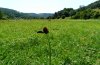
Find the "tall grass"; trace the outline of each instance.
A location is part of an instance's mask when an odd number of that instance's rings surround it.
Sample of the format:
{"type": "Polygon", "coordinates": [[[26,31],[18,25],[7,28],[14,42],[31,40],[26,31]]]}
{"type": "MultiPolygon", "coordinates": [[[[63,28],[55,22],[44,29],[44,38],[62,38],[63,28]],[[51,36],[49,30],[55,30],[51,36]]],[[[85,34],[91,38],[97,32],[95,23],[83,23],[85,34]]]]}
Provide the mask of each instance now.
{"type": "Polygon", "coordinates": [[[100,63],[100,24],[99,20],[62,20],[58,19],[60,20],[50,20],[52,21],[44,20],[3,20],[1,21],[0,19],[0,65],[49,65],[49,61],[51,65],[99,65],[100,63]],[[44,26],[48,27],[50,33],[46,35],[44,34],[38,34],[37,31],[42,30],[43,27],[46,27],[44,26]]]}

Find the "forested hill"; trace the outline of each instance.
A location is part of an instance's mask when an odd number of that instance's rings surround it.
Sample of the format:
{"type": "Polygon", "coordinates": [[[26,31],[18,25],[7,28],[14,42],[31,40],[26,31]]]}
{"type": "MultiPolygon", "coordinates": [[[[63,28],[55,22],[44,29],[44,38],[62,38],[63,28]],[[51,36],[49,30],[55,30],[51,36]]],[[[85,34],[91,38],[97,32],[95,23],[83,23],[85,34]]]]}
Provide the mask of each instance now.
{"type": "Polygon", "coordinates": [[[51,18],[56,19],[62,18],[63,19],[67,17],[67,18],[80,19],[98,19],[99,18],[100,20],[100,0],[97,1],[92,3],[87,6],[83,6],[83,5],[78,8],[79,9],[68,8],[64,8],[64,9],[57,12],[55,12],[54,16],[50,17],[47,18],[51,18]]]}
{"type": "Polygon", "coordinates": [[[83,5],[78,8],[79,9],[68,8],[64,8],[64,9],[54,13],[55,14],[49,13],[42,13],[38,14],[34,13],[23,13],[15,10],[4,8],[0,8],[0,19],[18,19],[22,18],[27,19],[42,18],[48,18],[57,19],[62,18],[62,19],[66,18],[79,19],[100,19],[100,0],[99,0],[97,1],[96,1],[92,3],[91,3],[87,6],[83,6],[83,5]]]}
{"type": "Polygon", "coordinates": [[[100,0],[97,1],[88,5],[87,8],[95,9],[98,8],[100,9],[100,0]]]}
{"type": "Polygon", "coordinates": [[[11,9],[5,8],[1,8],[0,6],[0,19],[17,19],[21,18],[28,19],[41,18],[45,18],[49,16],[52,16],[54,14],[50,13],[42,13],[38,14],[34,13],[24,13],[11,9]]]}

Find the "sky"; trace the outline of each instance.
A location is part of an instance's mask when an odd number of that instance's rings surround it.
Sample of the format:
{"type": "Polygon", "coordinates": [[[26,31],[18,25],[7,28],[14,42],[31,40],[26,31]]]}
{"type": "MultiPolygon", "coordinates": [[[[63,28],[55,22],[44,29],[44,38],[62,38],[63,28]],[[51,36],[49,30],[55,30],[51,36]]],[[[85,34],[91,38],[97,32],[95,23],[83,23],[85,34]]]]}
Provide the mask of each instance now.
{"type": "Polygon", "coordinates": [[[0,7],[2,7],[16,10],[21,12],[28,13],[53,13],[63,9],[64,8],[72,8],[76,9],[79,8],[80,5],[84,5],[85,6],[93,2],[98,1],[96,0],[0,0],[0,7]]]}

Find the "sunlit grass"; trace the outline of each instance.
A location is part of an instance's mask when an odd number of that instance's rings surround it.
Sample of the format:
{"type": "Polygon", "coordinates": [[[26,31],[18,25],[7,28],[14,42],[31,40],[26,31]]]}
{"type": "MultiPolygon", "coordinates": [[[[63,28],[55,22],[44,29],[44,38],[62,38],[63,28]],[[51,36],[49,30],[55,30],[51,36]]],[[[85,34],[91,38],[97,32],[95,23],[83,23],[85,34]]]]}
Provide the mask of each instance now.
{"type": "Polygon", "coordinates": [[[70,20],[64,19],[66,20],[62,20],[58,19],[60,20],[50,20],[52,21],[46,20],[7,20],[9,21],[5,20],[0,21],[0,65],[37,65],[48,65],[49,63],[49,55],[48,57],[50,50],[49,52],[48,43],[52,44],[51,45],[51,64],[54,65],[62,65],[66,64],[75,65],[99,65],[100,55],[100,24],[99,20],[70,20]],[[37,31],[42,30],[43,27],[46,27],[44,26],[48,27],[50,33],[48,35],[42,34],[38,34],[37,31]]]}

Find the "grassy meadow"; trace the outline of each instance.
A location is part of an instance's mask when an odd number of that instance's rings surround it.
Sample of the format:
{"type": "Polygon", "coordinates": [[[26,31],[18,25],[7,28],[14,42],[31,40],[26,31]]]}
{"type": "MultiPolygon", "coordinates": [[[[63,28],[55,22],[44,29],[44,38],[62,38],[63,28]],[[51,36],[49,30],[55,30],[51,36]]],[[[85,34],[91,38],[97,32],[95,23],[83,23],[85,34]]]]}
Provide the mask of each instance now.
{"type": "Polygon", "coordinates": [[[69,20],[65,19],[51,20],[47,20],[43,19],[45,20],[0,20],[0,65],[49,65],[49,44],[51,45],[51,65],[100,65],[100,20],[69,20]],[[49,31],[49,34],[37,33],[37,31],[42,30],[44,26],[48,27],[49,31]]]}

